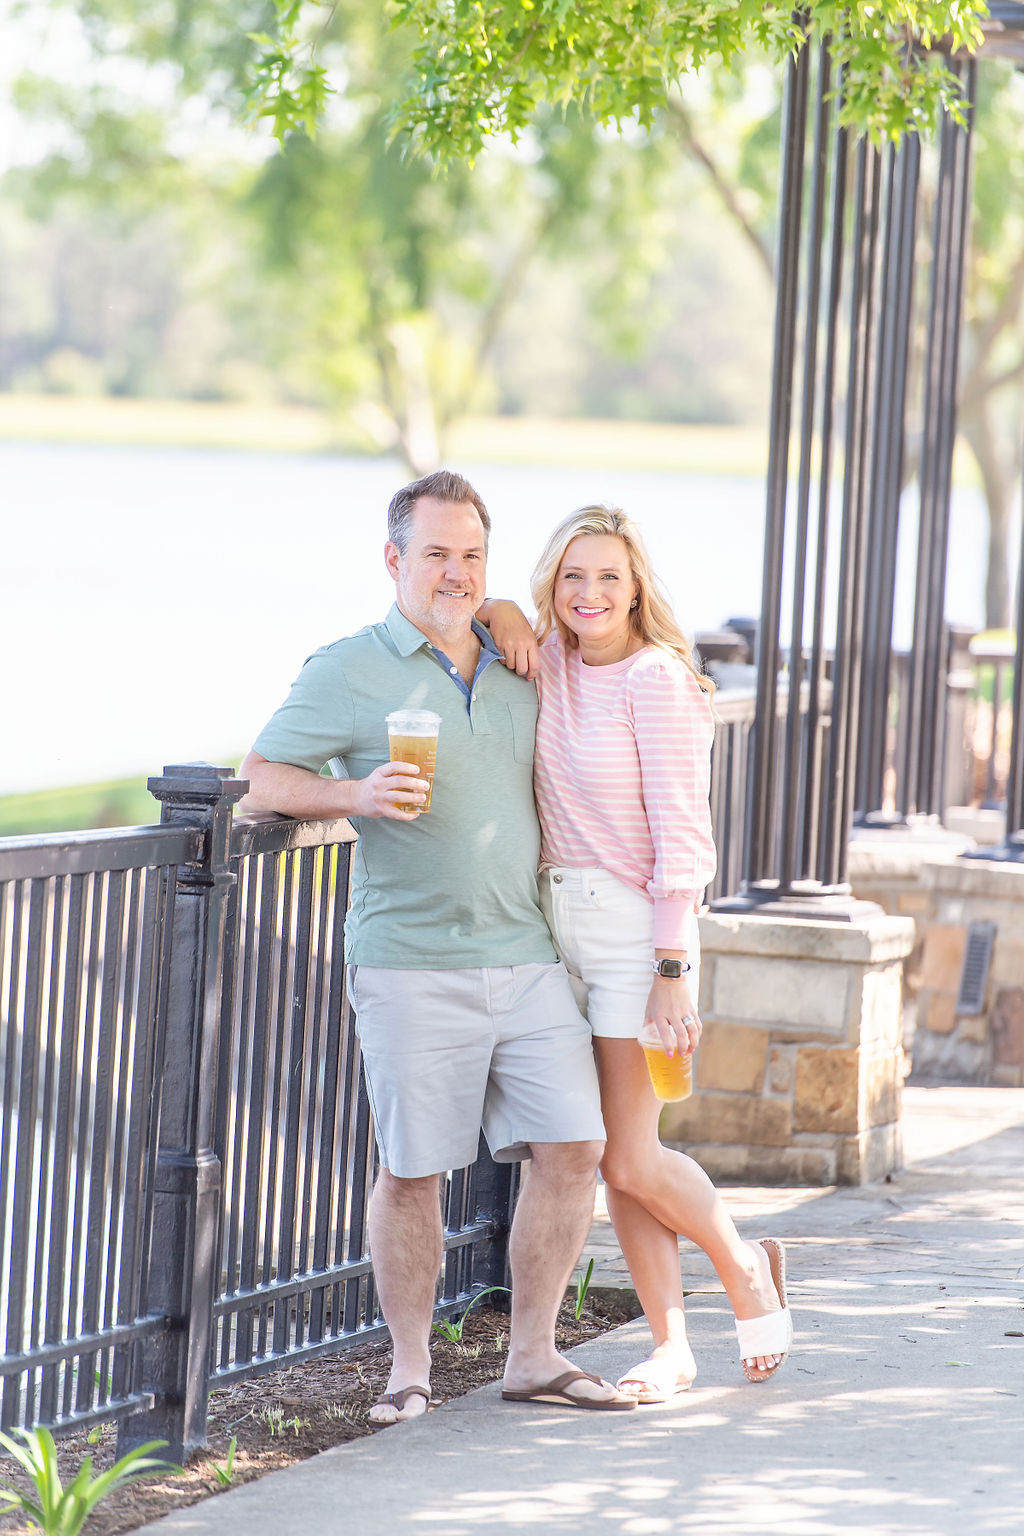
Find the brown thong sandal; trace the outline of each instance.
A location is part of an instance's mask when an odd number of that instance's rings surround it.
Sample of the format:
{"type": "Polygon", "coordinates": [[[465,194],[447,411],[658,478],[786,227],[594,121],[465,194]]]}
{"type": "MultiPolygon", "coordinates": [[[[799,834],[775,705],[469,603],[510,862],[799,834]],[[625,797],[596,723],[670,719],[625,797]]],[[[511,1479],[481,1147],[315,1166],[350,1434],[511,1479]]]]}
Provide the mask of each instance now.
{"type": "Polygon", "coordinates": [[[590,1399],[572,1395],[565,1389],[575,1381],[586,1380],[598,1385],[610,1385],[599,1376],[577,1369],[572,1369],[563,1373],[548,1383],[528,1389],[503,1389],[501,1395],[503,1400],[528,1403],[549,1403],[557,1406],[566,1405],[585,1410],[602,1411],[623,1411],[635,1409],[637,1405],[636,1398],[620,1393],[613,1398],[601,1399],[590,1399]]]}
{"type": "MultiPolygon", "coordinates": [[[[384,1393],[371,1405],[371,1409],[379,1407],[393,1407],[397,1410],[397,1414],[401,1414],[404,1410],[407,1399],[412,1395],[420,1395],[425,1399],[426,1407],[425,1411],[428,1411],[432,1403],[431,1395],[429,1389],[416,1383],[394,1393],[384,1393]]],[[[391,1423],[406,1422],[397,1417],[392,1420],[385,1421],[369,1420],[380,1427],[389,1427],[391,1423]]]]}

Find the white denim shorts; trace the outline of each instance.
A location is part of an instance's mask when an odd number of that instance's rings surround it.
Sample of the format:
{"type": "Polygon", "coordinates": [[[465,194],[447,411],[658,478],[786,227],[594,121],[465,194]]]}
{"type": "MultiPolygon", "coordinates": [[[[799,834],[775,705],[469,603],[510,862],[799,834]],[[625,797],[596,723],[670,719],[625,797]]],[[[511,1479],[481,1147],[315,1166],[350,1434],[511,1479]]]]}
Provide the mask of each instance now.
{"type": "Polygon", "coordinates": [[[354,1007],[381,1162],[397,1178],[421,1177],[463,1167],[476,1160],[481,1127],[494,1160],[507,1163],[530,1157],[530,1143],[563,1143],[606,1139],[590,1031],[581,1015],[562,964],[554,962],[443,971],[349,966],[349,995],[354,1007]]]}
{"type": "MultiPolygon", "coordinates": [[[[635,1038],[642,1026],[652,982],[654,903],[603,869],[552,867],[541,874],[539,883],[540,903],[579,1006],[588,1019],[594,1035],[603,1038],[635,1038]]],[[[689,913],[685,944],[690,971],[687,978],[694,1003],[698,1003],[700,954],[697,915],[689,913]]]]}

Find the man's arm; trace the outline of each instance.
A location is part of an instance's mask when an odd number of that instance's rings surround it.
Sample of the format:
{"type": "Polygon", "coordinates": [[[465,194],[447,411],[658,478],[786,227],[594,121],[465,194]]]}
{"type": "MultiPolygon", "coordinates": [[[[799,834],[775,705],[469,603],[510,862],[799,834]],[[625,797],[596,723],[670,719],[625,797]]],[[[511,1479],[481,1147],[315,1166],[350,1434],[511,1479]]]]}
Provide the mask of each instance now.
{"type": "Polygon", "coordinates": [[[239,777],[249,780],[250,789],[237,806],[240,814],[263,814],[271,812],[302,819],[331,819],[343,817],[383,817],[403,821],[414,820],[426,798],[428,783],[416,777],[417,765],[401,762],[385,762],[364,779],[329,779],[304,768],[268,760],[254,750],[250,750],[241,764],[239,777]],[[406,805],[408,810],[399,809],[396,802],[406,805]]]}

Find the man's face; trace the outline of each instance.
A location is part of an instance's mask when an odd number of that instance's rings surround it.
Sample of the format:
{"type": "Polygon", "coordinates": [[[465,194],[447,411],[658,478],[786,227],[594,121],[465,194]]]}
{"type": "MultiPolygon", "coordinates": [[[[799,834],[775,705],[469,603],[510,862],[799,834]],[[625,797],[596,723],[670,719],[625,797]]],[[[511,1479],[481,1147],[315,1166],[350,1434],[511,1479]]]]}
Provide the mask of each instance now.
{"type": "Polygon", "coordinates": [[[439,646],[468,632],[473,615],[484,599],[486,557],[484,529],[477,510],[471,503],[446,503],[424,496],[415,503],[409,540],[404,556],[390,540],[385,549],[385,563],[396,584],[398,606],[404,615],[439,646]]]}

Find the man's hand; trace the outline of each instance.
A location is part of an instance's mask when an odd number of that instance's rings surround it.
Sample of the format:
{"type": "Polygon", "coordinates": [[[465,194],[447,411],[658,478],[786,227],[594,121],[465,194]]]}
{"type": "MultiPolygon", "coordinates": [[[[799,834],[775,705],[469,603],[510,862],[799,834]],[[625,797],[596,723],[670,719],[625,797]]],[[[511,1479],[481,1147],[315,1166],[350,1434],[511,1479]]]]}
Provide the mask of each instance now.
{"type": "Polygon", "coordinates": [[[533,630],[522,610],[511,600],[487,599],[478,611],[477,617],[487,625],[505,666],[530,680],[536,677],[539,667],[539,646],[533,630]]]}
{"type": "Polygon", "coordinates": [[[250,780],[250,791],[238,807],[241,814],[262,814],[269,811],[298,818],[322,819],[355,816],[384,817],[405,821],[416,819],[427,797],[428,783],[418,777],[419,765],[402,762],[385,762],[363,780],[327,778],[307,769],[266,760],[253,749],[243,759],[239,776],[250,780]],[[406,808],[396,809],[396,802],[406,808]]]}
{"type": "Polygon", "coordinates": [[[353,805],[350,814],[359,817],[396,819],[402,821],[415,820],[426,800],[429,783],[417,777],[419,765],[403,762],[388,762],[379,766],[367,778],[351,782],[353,805]]]}

